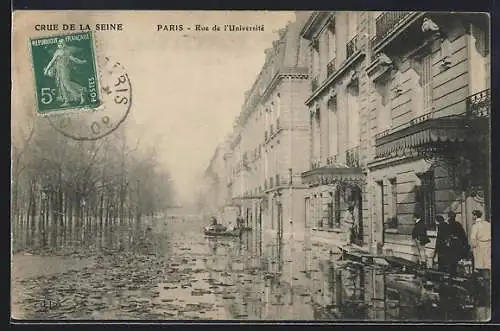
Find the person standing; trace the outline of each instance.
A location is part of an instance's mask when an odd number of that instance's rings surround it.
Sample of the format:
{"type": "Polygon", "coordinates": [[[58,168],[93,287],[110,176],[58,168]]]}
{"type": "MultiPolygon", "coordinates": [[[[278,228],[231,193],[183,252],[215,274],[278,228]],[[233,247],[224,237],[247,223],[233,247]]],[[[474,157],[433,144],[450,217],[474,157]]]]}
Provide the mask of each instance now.
{"type": "Polygon", "coordinates": [[[427,231],[425,223],[422,219],[421,215],[418,213],[414,214],[415,225],[412,231],[412,239],[414,240],[417,250],[418,258],[418,262],[420,265],[425,267],[427,263],[427,257],[425,251],[425,245],[429,243],[430,241],[427,235],[427,231]]]}
{"type": "Polygon", "coordinates": [[[450,226],[450,238],[451,268],[456,270],[458,265],[458,260],[469,257],[469,247],[467,237],[465,231],[463,227],[456,219],[456,213],[452,211],[448,211],[448,223],[450,226]]]}
{"type": "Polygon", "coordinates": [[[356,221],[354,213],[354,203],[350,202],[348,205],[348,208],[344,215],[344,224],[345,230],[344,230],[346,238],[347,244],[347,245],[351,245],[355,241],[356,233],[356,221]]]}
{"type": "Polygon", "coordinates": [[[444,272],[451,273],[450,266],[450,231],[450,227],[449,223],[445,220],[443,216],[439,215],[436,218],[437,234],[435,248],[432,260],[434,262],[436,262],[436,258],[437,256],[438,270],[444,272]]]}
{"type": "Polygon", "coordinates": [[[470,240],[470,246],[472,247],[474,260],[474,268],[479,271],[483,271],[483,274],[488,274],[491,269],[491,228],[490,223],[482,219],[482,212],[479,210],[473,210],[472,215],[475,222],[471,227],[470,240]]]}

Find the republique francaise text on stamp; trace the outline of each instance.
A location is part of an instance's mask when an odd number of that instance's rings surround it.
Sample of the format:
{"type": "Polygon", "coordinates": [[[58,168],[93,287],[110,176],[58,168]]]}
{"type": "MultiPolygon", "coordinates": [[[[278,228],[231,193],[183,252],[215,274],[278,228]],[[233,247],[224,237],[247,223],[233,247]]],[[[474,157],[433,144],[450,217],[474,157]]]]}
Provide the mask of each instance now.
{"type": "Polygon", "coordinates": [[[110,58],[99,53],[99,49],[95,46],[96,41],[92,32],[85,32],[57,36],[34,38],[30,40],[36,92],[37,113],[42,116],[51,115],[46,118],[56,130],[67,137],[77,140],[94,140],[102,138],[117,129],[126,118],[130,110],[132,101],[130,80],[122,64],[110,58]]]}

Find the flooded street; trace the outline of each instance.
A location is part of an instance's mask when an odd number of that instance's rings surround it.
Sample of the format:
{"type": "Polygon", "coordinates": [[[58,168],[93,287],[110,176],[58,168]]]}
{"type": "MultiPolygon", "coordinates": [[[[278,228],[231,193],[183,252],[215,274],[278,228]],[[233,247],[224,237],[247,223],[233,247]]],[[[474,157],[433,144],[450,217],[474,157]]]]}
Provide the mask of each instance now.
{"type": "Polygon", "coordinates": [[[473,297],[467,283],[459,284],[438,282],[381,265],[342,260],[340,254],[326,246],[298,243],[292,247],[276,244],[272,239],[268,243],[255,233],[247,232],[240,238],[207,238],[201,234],[201,222],[196,218],[186,217],[182,219],[155,220],[149,242],[137,250],[102,250],[91,257],[56,257],[19,254],[14,256],[13,279],[13,316],[19,319],[95,319],[160,320],[226,319],[273,320],[486,320],[489,316],[487,290],[473,297]]]}

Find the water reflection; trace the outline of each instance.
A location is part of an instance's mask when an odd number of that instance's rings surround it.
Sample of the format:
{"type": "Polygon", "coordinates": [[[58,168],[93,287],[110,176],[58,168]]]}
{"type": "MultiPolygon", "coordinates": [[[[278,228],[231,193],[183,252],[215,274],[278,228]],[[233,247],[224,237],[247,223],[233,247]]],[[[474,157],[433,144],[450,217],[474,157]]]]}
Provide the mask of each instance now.
{"type": "MultiPolygon", "coordinates": [[[[249,318],[284,319],[349,320],[355,321],[364,320],[418,320],[484,320],[489,313],[488,287],[473,288],[474,281],[437,279],[392,269],[388,267],[345,260],[325,245],[318,244],[308,245],[274,240],[267,244],[261,256],[257,256],[247,251],[247,259],[255,262],[246,265],[244,271],[253,270],[253,276],[262,281],[255,281],[238,290],[247,309],[249,318]],[[262,268],[255,273],[256,259],[260,259],[262,268]],[[245,293],[262,294],[260,299],[243,294],[245,293]]],[[[235,247],[240,247],[239,256],[245,256],[244,250],[251,247],[244,236],[243,245],[234,243],[235,247]]]]}
{"type": "Polygon", "coordinates": [[[234,319],[303,320],[483,320],[489,318],[489,292],[486,280],[481,283],[465,280],[452,280],[431,276],[416,275],[380,265],[345,260],[328,245],[298,240],[281,240],[263,233],[247,232],[240,238],[209,238],[202,236],[199,222],[187,220],[183,222],[171,221],[165,229],[146,231],[142,241],[129,246],[123,246],[121,254],[97,255],[94,268],[68,272],[58,276],[40,277],[25,287],[33,298],[49,297],[54,300],[67,299],[60,309],[31,313],[34,317],[44,319],[56,318],[151,319],[234,319]]]}

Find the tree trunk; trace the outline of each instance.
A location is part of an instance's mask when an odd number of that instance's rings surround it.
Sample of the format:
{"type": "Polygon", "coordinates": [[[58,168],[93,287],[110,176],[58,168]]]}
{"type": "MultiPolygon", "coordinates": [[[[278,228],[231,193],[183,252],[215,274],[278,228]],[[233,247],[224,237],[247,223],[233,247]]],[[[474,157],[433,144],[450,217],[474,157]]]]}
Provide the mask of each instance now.
{"type": "Polygon", "coordinates": [[[57,239],[58,225],[57,204],[58,206],[57,197],[57,193],[55,190],[50,192],[50,197],[51,219],[51,234],[52,236],[51,243],[53,247],[57,247],[57,239]]]}
{"type": "Polygon", "coordinates": [[[62,246],[64,242],[64,237],[65,229],[64,225],[65,205],[63,199],[64,198],[63,193],[62,183],[59,184],[58,204],[58,208],[59,214],[58,213],[59,221],[59,226],[58,239],[61,243],[62,246]]]}
{"type": "Polygon", "coordinates": [[[37,206],[36,199],[34,196],[34,184],[33,184],[30,190],[30,194],[31,214],[31,228],[30,245],[32,248],[35,244],[36,232],[36,222],[37,206]]]}

